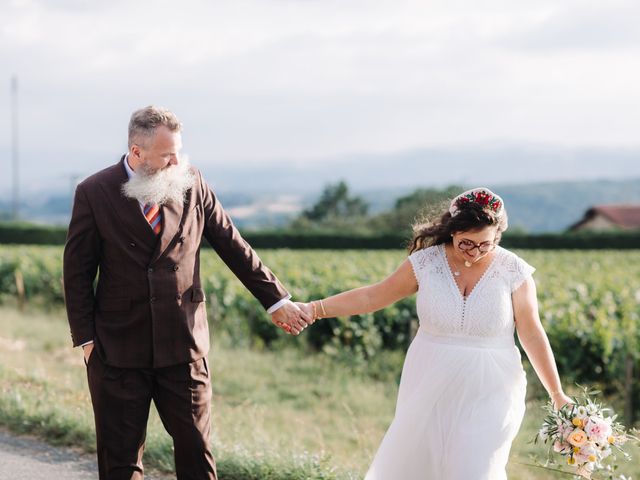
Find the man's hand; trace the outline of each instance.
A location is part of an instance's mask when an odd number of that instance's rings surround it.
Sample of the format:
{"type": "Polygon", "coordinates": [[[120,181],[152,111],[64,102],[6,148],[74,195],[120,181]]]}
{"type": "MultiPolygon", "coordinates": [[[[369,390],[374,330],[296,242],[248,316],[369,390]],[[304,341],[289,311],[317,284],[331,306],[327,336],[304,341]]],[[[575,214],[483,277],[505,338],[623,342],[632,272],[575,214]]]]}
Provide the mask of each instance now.
{"type": "Polygon", "coordinates": [[[83,346],[83,352],[84,356],[85,364],[88,364],[88,362],[94,348],[94,343],[90,343],[88,344],[83,346]]]}
{"type": "Polygon", "coordinates": [[[284,305],[274,312],[272,314],[272,321],[273,323],[287,332],[297,336],[309,325],[314,322],[313,321],[312,317],[303,311],[295,304],[288,300],[284,305]]]}
{"type": "Polygon", "coordinates": [[[311,302],[307,303],[299,302],[295,302],[295,306],[296,305],[312,320],[309,322],[307,322],[309,326],[313,324],[317,319],[318,318],[314,318],[314,310],[313,306],[311,302]]]}

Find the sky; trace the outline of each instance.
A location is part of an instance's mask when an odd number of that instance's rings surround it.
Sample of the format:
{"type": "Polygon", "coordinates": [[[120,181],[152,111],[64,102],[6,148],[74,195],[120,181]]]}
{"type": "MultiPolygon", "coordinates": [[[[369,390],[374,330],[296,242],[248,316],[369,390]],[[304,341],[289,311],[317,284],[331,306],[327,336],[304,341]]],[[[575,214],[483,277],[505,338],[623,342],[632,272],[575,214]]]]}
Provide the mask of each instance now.
{"type": "MultiPolygon", "coordinates": [[[[361,164],[366,168],[368,158],[398,160],[428,151],[486,151],[477,159],[472,153],[438,170],[438,183],[467,177],[494,148],[560,152],[558,163],[570,152],[601,151],[604,159],[570,171],[577,178],[640,176],[640,28],[640,3],[635,0],[584,1],[530,0],[187,0],[182,2],[155,0],[93,2],[86,0],[0,0],[0,159],[5,175],[0,176],[0,198],[11,190],[11,76],[17,75],[21,190],[27,192],[66,187],[73,176],[81,178],[117,161],[126,146],[126,128],[131,111],[151,103],[173,109],[184,124],[184,149],[193,163],[210,173],[231,171],[251,178],[252,173],[286,168],[295,171],[309,168],[320,173],[304,180],[310,184],[340,176],[340,164],[361,164]]],[[[504,181],[553,180],[556,173],[547,158],[524,155],[521,166],[503,174],[504,181]]],[[[415,181],[409,169],[406,182],[415,181]]]]}

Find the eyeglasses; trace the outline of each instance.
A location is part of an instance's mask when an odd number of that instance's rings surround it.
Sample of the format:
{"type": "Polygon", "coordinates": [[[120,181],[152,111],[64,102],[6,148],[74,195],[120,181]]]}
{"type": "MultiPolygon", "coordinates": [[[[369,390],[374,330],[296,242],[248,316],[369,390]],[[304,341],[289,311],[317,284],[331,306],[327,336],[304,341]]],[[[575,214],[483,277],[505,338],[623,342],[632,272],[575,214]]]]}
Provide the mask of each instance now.
{"type": "Polygon", "coordinates": [[[495,243],[487,241],[479,244],[466,239],[463,239],[458,244],[458,248],[463,251],[470,252],[476,248],[477,248],[480,253],[486,253],[490,251],[495,247],[495,243]]]}

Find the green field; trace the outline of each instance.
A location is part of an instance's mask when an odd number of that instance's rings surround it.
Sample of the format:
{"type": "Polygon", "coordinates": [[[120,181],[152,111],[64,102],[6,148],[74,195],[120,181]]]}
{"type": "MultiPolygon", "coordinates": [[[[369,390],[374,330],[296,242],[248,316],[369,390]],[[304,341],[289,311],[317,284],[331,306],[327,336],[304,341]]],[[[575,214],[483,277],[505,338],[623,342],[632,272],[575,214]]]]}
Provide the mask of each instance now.
{"type": "MultiPolygon", "coordinates": [[[[535,267],[542,320],[548,332],[563,375],[571,382],[596,383],[612,394],[619,393],[634,397],[636,406],[640,405],[640,387],[630,389],[626,371],[634,364],[637,379],[640,366],[640,250],[601,251],[521,251],[517,252],[535,267]]],[[[294,342],[268,321],[257,302],[209,248],[202,251],[202,285],[208,297],[208,312],[215,335],[224,337],[224,343],[232,346],[277,349],[283,344],[296,346],[306,352],[322,351],[329,355],[360,363],[372,376],[387,377],[390,373],[378,359],[381,353],[391,350],[405,351],[417,323],[414,298],[408,298],[378,312],[347,318],[325,320],[294,342]]],[[[313,299],[380,280],[394,270],[407,255],[399,251],[312,251],[268,250],[260,253],[266,264],[270,266],[298,300],[313,299]]],[[[31,305],[63,306],[61,267],[62,248],[57,247],[4,246],[0,251],[0,304],[20,298],[31,305]]]]}
{"type": "MultiPolygon", "coordinates": [[[[375,314],[319,322],[297,339],[282,334],[272,326],[256,302],[211,251],[203,251],[202,272],[213,332],[213,349],[210,355],[214,388],[213,441],[221,475],[225,480],[328,479],[361,478],[391,418],[403,355],[415,322],[415,301],[410,298],[375,314]]],[[[68,329],[62,312],[61,255],[60,247],[3,247],[0,253],[0,336],[0,423],[20,432],[32,432],[53,441],[93,449],[93,423],[81,353],[70,348],[68,329]],[[24,288],[25,312],[15,310],[22,284],[24,288]]],[[[619,412],[623,409],[625,392],[635,395],[637,409],[640,344],[640,251],[523,251],[518,253],[538,269],[536,274],[543,321],[554,346],[565,385],[571,385],[574,380],[604,388],[608,400],[619,412]],[[630,388],[625,381],[625,361],[634,363],[636,375],[630,388]]],[[[406,255],[398,251],[285,251],[263,251],[260,255],[299,299],[314,298],[379,280],[392,271],[406,255]]],[[[530,462],[530,453],[544,458],[544,448],[529,444],[541,422],[541,387],[529,371],[529,405],[527,417],[513,448],[509,471],[511,479],[569,478],[521,465],[530,462]]],[[[171,471],[171,444],[155,415],[151,421],[145,458],[148,465],[171,471]]],[[[634,450],[634,462],[623,466],[621,472],[640,477],[640,451],[634,450]]]]}
{"type": "MultiPolygon", "coordinates": [[[[377,381],[324,355],[307,355],[293,348],[278,352],[261,352],[230,348],[215,343],[210,356],[214,389],[213,424],[213,442],[221,476],[225,479],[336,479],[361,478],[392,416],[397,386],[395,381],[377,381]]],[[[39,311],[20,312],[3,306],[0,310],[0,422],[16,431],[38,434],[55,443],[78,446],[88,451],[93,451],[93,421],[81,352],[70,348],[67,325],[61,312],[45,314],[39,311]]],[[[542,416],[539,401],[531,400],[526,420],[513,448],[509,472],[512,480],[565,478],[518,464],[529,463],[531,452],[544,458],[544,448],[528,444],[539,426],[542,416]]],[[[147,465],[165,471],[172,469],[171,442],[154,414],[150,424],[145,458],[147,465]]],[[[640,475],[640,468],[625,464],[622,473],[640,475]]],[[[395,369],[399,359],[390,357],[388,363],[395,369]]],[[[639,459],[640,451],[636,449],[635,456],[639,459]]]]}

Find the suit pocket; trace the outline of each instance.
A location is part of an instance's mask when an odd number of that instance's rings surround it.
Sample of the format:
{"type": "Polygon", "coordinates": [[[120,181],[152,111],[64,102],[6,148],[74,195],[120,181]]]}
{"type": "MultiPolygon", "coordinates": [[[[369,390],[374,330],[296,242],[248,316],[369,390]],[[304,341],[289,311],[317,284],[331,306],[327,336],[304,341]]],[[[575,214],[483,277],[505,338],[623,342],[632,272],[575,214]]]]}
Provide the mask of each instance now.
{"type": "Polygon", "coordinates": [[[98,302],[99,309],[104,312],[121,311],[125,311],[130,309],[130,298],[122,297],[116,298],[104,298],[98,302]]]}
{"type": "Polygon", "coordinates": [[[201,288],[193,288],[191,297],[191,301],[195,303],[201,302],[205,302],[206,300],[205,294],[203,289],[201,288]]]}
{"type": "Polygon", "coordinates": [[[89,366],[93,358],[96,354],[95,349],[95,343],[94,346],[92,349],[90,354],[89,355],[88,359],[83,356],[84,362],[86,367],[90,367],[89,366]]]}

